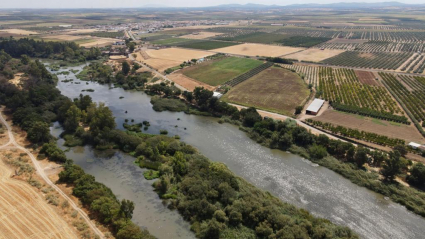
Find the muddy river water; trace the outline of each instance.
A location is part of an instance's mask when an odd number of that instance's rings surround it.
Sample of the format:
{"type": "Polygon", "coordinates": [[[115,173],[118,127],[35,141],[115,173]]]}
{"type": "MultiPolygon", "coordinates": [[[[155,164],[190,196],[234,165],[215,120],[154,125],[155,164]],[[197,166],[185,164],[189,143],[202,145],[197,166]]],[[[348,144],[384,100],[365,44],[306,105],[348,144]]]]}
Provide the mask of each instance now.
{"type": "MultiPolygon", "coordinates": [[[[179,135],[182,141],[192,145],[211,160],[225,163],[234,173],[260,188],[268,191],[283,201],[305,209],[317,216],[329,219],[334,223],[350,227],[363,238],[382,238],[417,239],[425,237],[425,220],[380,195],[352,183],[348,180],[330,170],[316,165],[296,155],[264,147],[254,142],[235,126],[227,124],[218,124],[215,118],[187,115],[183,113],[161,112],[154,112],[150,103],[150,97],[141,92],[130,91],[90,82],[80,82],[72,73],[67,76],[59,75],[58,89],[66,96],[74,99],[81,93],[90,95],[95,102],[104,102],[113,112],[120,129],[125,119],[134,119],[136,123],[146,120],[150,122],[148,133],[158,134],[160,129],[166,129],[171,136],[179,135]],[[93,89],[95,92],[81,92],[85,89],[93,89]],[[65,79],[73,79],[73,82],[60,82],[65,79]]],[[[151,182],[144,179],[143,170],[133,163],[134,158],[119,152],[97,152],[88,147],[75,147],[66,154],[87,172],[95,176],[97,180],[110,187],[119,199],[126,198],[134,201],[136,207],[133,218],[134,222],[147,229],[158,238],[195,238],[189,228],[189,224],[182,219],[177,212],[167,209],[152,189],[151,182]]],[[[53,133],[57,134],[60,129],[53,129],[53,133]]],[[[72,67],[68,69],[81,69],[81,67],[72,67]]],[[[59,145],[64,142],[59,140],[59,145]]]]}

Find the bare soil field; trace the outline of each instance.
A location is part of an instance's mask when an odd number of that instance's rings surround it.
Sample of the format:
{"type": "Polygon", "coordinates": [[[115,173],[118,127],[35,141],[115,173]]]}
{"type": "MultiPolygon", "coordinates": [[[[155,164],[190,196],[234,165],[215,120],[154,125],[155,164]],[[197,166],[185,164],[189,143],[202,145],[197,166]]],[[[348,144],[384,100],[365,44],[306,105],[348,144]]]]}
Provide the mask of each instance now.
{"type": "Polygon", "coordinates": [[[25,36],[38,34],[37,32],[33,31],[24,30],[20,29],[3,29],[5,30],[0,30],[0,32],[3,32],[11,34],[21,35],[25,35],[25,36]]]}
{"type": "Polygon", "coordinates": [[[212,55],[213,55],[213,53],[205,51],[198,50],[194,50],[175,48],[165,48],[167,49],[153,50],[147,50],[146,53],[152,58],[160,59],[179,62],[179,64],[183,62],[183,61],[187,61],[193,59],[197,59],[212,55]]]}
{"type": "Polygon", "coordinates": [[[23,79],[22,80],[22,75],[25,73],[18,73],[16,74],[15,74],[13,79],[9,80],[10,83],[13,84],[19,88],[21,88],[21,83],[23,79]]]}
{"type": "Polygon", "coordinates": [[[315,48],[311,48],[306,50],[292,54],[287,55],[284,57],[291,59],[296,59],[300,61],[307,61],[318,62],[337,55],[343,52],[344,52],[344,50],[340,50],[326,49],[323,50],[315,48]]]}
{"type": "Polygon", "coordinates": [[[344,127],[351,128],[386,136],[392,138],[397,138],[405,140],[406,142],[410,142],[425,143],[425,138],[420,135],[420,134],[413,125],[407,126],[409,125],[400,124],[366,117],[345,113],[340,112],[333,110],[328,110],[320,116],[313,118],[316,120],[342,126],[344,127]]]}
{"type": "Polygon", "coordinates": [[[242,44],[223,48],[215,49],[215,52],[231,54],[239,55],[252,56],[261,56],[276,57],[291,54],[299,51],[304,50],[304,48],[277,46],[261,44],[246,43],[242,44]]]}
{"type": "Polygon", "coordinates": [[[221,35],[224,33],[207,32],[198,32],[200,33],[196,33],[180,36],[180,38],[195,39],[204,39],[221,35]]]}
{"type": "Polygon", "coordinates": [[[251,78],[239,84],[233,88],[221,98],[225,101],[246,106],[251,106],[273,112],[289,115],[293,115],[296,107],[303,104],[309,95],[309,91],[307,87],[300,77],[297,74],[285,69],[276,67],[271,67],[251,78]]]}
{"type": "Polygon", "coordinates": [[[72,29],[68,31],[67,30],[67,34],[84,34],[96,32],[101,30],[95,29],[72,29]]]}
{"type": "Polygon", "coordinates": [[[376,80],[376,76],[372,73],[374,72],[364,71],[355,70],[355,73],[361,83],[369,85],[378,86],[383,86],[376,80]]]}
{"type": "Polygon", "coordinates": [[[38,194],[35,189],[25,182],[10,177],[13,171],[4,164],[3,157],[0,161],[0,214],[1,218],[0,223],[0,238],[5,238],[9,239],[16,238],[38,238],[42,239],[47,238],[78,238],[71,227],[67,224],[63,218],[59,215],[48,205],[47,201],[38,194]]]}
{"type": "Polygon", "coordinates": [[[186,76],[178,72],[175,73],[171,74],[167,77],[171,80],[177,84],[183,87],[189,91],[193,91],[196,87],[203,87],[209,90],[213,90],[216,88],[207,84],[196,80],[186,76]]]}

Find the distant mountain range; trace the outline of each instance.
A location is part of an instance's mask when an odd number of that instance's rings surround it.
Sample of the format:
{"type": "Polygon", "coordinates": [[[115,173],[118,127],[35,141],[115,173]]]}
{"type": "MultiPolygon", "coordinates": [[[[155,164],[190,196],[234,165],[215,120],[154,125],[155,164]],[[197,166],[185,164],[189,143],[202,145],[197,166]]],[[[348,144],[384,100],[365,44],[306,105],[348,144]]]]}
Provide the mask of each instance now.
{"type": "MultiPolygon", "coordinates": [[[[250,3],[246,4],[226,4],[214,6],[202,7],[192,7],[195,9],[212,9],[235,10],[255,10],[274,9],[278,8],[285,9],[291,9],[314,8],[322,8],[345,9],[353,9],[376,8],[380,8],[403,7],[414,7],[416,6],[425,7],[425,3],[423,4],[407,4],[393,1],[391,2],[377,2],[373,3],[359,2],[345,2],[325,4],[319,4],[315,3],[307,4],[294,4],[282,6],[280,5],[267,5],[250,3]]],[[[176,7],[168,7],[164,5],[154,4],[142,6],[142,8],[178,8],[176,7]]],[[[187,7],[180,7],[183,8],[189,8],[187,7]]]]}

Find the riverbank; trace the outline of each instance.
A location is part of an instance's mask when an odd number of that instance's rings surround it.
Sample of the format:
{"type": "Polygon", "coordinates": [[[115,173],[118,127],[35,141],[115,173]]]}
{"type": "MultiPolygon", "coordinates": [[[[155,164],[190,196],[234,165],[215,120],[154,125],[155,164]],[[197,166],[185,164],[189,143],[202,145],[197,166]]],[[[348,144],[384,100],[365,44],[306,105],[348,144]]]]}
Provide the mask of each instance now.
{"type": "MultiPolygon", "coordinates": [[[[205,155],[215,161],[224,162],[233,171],[256,186],[268,191],[283,200],[304,208],[319,216],[325,217],[335,222],[339,222],[345,225],[349,225],[363,236],[369,238],[386,238],[393,234],[397,238],[421,238],[414,235],[420,235],[422,219],[410,214],[402,207],[387,201],[365,189],[350,183],[345,179],[324,168],[312,166],[309,162],[296,156],[264,148],[246,138],[245,134],[236,127],[227,124],[217,127],[218,118],[210,118],[169,111],[157,112],[153,111],[150,98],[142,92],[126,91],[119,88],[110,89],[105,85],[89,82],[91,88],[96,91],[88,94],[97,102],[105,102],[114,113],[118,127],[122,129],[125,119],[134,119],[135,123],[149,121],[151,125],[145,133],[159,134],[159,130],[167,130],[170,136],[179,135],[183,141],[195,146],[205,155]],[[391,218],[409,217],[409,224],[400,223],[391,218]],[[349,215],[336,210],[338,208],[346,208],[351,211],[349,215]],[[285,180],[280,178],[288,176],[292,177],[285,180]],[[316,189],[326,192],[322,195],[316,189]],[[352,200],[347,201],[347,194],[352,200]],[[313,188],[307,185],[315,185],[313,188]],[[342,190],[345,194],[339,194],[342,190]],[[376,230],[377,226],[382,229],[376,230]],[[283,188],[288,189],[282,192],[283,188]],[[375,229],[371,229],[372,224],[375,229]]],[[[78,97],[80,90],[85,87],[81,85],[61,82],[57,85],[61,92],[71,98],[78,97]]],[[[95,156],[82,156],[81,165],[88,169],[96,165],[86,163],[84,158],[92,158],[95,156]]],[[[143,177],[142,171],[139,176],[143,177]]]]}

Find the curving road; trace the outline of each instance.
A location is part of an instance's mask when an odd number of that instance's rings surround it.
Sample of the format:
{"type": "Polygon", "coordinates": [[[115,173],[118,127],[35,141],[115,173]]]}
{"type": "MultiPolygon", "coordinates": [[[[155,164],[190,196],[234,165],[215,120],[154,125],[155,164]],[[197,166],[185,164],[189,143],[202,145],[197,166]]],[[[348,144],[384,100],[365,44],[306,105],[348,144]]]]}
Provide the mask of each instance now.
{"type": "Polygon", "coordinates": [[[34,155],[28,150],[20,145],[16,142],[13,134],[12,129],[2,115],[3,108],[2,106],[0,113],[0,120],[5,126],[8,132],[9,138],[9,142],[1,146],[0,145],[0,150],[3,149],[15,148],[23,151],[30,157],[32,162],[34,165],[37,172],[42,179],[50,186],[58,192],[61,196],[67,200],[74,210],[78,211],[80,215],[86,222],[94,232],[97,235],[101,238],[106,238],[103,234],[90,219],[84,211],[70,198],[57,186],[50,180],[41,167],[38,162],[34,155]]]}

